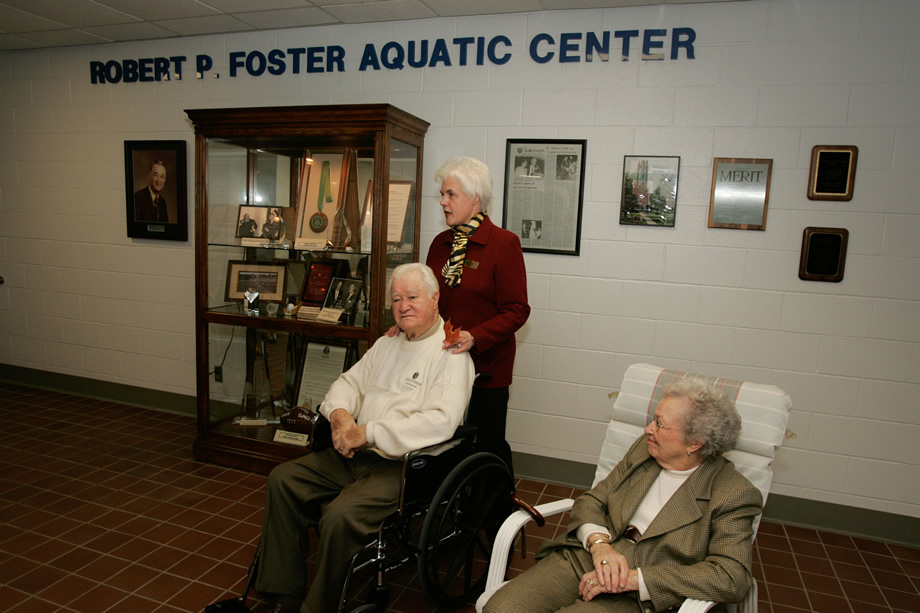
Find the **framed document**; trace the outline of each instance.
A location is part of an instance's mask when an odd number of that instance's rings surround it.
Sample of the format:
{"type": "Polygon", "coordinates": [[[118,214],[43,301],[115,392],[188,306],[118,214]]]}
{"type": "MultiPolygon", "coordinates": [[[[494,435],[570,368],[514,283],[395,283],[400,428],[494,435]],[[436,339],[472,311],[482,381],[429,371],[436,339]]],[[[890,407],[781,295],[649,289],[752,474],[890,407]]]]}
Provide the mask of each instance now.
{"type": "Polygon", "coordinates": [[[507,139],[506,146],[503,221],[503,227],[513,232],[520,238],[523,251],[570,255],[579,255],[584,180],[586,140],[559,140],[507,139]]]}
{"type": "Polygon", "coordinates": [[[258,299],[264,302],[272,302],[279,303],[285,300],[284,290],[287,277],[287,268],[284,262],[229,261],[228,266],[225,300],[230,301],[241,301],[246,299],[246,291],[253,290],[258,292],[258,299]]]}
{"type": "Polygon", "coordinates": [[[812,151],[809,176],[808,198],[812,200],[829,200],[848,201],[852,199],[858,150],[856,146],[840,146],[818,145],[813,147],[812,151]]]}
{"type": "Polygon", "coordinates": [[[331,343],[325,340],[317,340],[309,339],[307,344],[296,396],[297,400],[295,406],[305,406],[314,408],[323,400],[331,385],[350,365],[351,352],[349,346],[345,344],[331,343]]]}
{"type": "Polygon", "coordinates": [[[643,225],[673,227],[675,222],[680,157],[656,156],[634,156],[626,155],[624,159],[624,169],[620,216],[620,225],[643,225]]]}
{"type": "MultiPolygon", "coordinates": [[[[389,188],[388,210],[389,216],[387,231],[387,243],[402,243],[409,204],[413,183],[408,181],[390,181],[389,188]]],[[[370,200],[366,195],[365,202],[365,219],[367,219],[367,210],[371,204],[370,200]]],[[[371,185],[369,183],[367,195],[370,194],[371,185]]]]}
{"type": "Polygon", "coordinates": [[[713,162],[712,188],[708,224],[712,228],[728,228],[748,230],[765,230],[766,219],[772,169],[772,159],[715,158],[713,162]]]}
{"type": "Polygon", "coordinates": [[[839,282],[843,279],[848,239],[848,230],[841,228],[806,227],[803,232],[803,237],[799,270],[799,278],[803,280],[831,282],[839,282]]]}

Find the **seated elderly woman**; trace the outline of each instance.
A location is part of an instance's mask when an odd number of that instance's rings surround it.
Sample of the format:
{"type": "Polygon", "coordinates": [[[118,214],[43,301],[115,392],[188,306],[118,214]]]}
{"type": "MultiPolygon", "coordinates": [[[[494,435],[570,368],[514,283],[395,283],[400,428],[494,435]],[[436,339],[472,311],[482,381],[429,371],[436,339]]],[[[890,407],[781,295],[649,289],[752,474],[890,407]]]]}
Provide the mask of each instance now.
{"type": "Polygon", "coordinates": [[[662,611],[679,605],[686,597],[727,603],[740,601],[751,587],[753,520],[762,512],[762,495],[722,454],[733,447],[741,430],[741,419],[726,396],[700,379],[686,378],[664,388],[664,394],[643,434],[606,478],[574,502],[567,534],[542,545],[536,565],[501,588],[486,604],[484,613],[607,611],[625,612],[662,611]]]}

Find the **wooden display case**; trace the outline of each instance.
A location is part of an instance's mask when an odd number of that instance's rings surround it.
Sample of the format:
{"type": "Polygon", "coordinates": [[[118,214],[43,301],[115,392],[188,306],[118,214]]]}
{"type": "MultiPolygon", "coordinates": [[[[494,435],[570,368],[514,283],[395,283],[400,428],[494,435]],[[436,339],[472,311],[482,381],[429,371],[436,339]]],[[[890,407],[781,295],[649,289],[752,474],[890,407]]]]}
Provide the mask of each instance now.
{"type": "Polygon", "coordinates": [[[265,472],[281,461],[303,454],[305,448],[274,441],[280,415],[294,406],[320,403],[328,382],[357,359],[393,322],[384,293],[389,271],[398,264],[418,260],[420,193],[424,136],[430,124],[389,104],[209,109],[186,110],[195,130],[196,189],[195,194],[196,330],[198,435],[193,449],[196,459],[265,472]]]}

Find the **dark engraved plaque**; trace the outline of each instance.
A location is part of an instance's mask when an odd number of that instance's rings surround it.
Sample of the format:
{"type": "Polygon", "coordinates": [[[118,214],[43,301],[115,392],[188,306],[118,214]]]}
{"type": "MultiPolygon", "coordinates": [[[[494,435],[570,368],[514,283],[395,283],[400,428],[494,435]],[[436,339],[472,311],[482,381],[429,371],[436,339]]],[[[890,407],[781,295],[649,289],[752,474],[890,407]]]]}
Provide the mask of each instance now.
{"type": "Polygon", "coordinates": [[[852,199],[858,149],[854,146],[819,146],[814,147],[812,152],[808,198],[814,200],[840,200],[847,201],[852,199]]]}
{"type": "Polygon", "coordinates": [[[834,282],[840,282],[843,278],[848,238],[848,230],[841,228],[828,228],[806,227],[803,233],[803,240],[800,260],[799,277],[803,280],[834,282]]]}

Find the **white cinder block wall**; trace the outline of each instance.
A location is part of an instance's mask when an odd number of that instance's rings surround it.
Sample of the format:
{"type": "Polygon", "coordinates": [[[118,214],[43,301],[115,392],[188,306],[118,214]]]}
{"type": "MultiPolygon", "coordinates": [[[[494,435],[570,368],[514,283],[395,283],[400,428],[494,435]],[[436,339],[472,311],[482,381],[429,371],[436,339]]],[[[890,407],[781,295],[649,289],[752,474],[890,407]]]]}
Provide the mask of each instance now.
{"type": "MultiPolygon", "coordinates": [[[[468,154],[486,159],[496,177],[495,220],[500,220],[506,138],[587,138],[587,167],[580,257],[527,254],[532,317],[521,333],[508,434],[516,451],[594,464],[612,404],[608,398],[628,365],[638,361],[777,384],[789,392],[795,404],[790,428],[796,435],[778,455],[775,493],[920,517],[920,239],[917,178],[920,166],[920,4],[912,0],[754,0],[736,3],[674,5],[330,27],[0,54],[0,275],[0,360],[6,364],[194,395],[193,244],[126,239],[122,142],[137,139],[193,139],[185,108],[390,102],[431,122],[424,163],[427,177],[446,158],[468,154]],[[208,53],[225,75],[228,52],[332,44],[344,46],[353,62],[344,73],[198,79],[156,83],[90,85],[89,61],[208,53]],[[635,45],[628,60],[536,64],[525,51],[533,34],[689,27],[696,30],[696,60],[641,61],[635,45]],[[772,158],[773,170],[766,232],[706,228],[712,157],[772,158]],[[365,43],[495,35],[511,38],[515,55],[509,64],[359,72],[356,65],[365,43]],[[681,156],[676,228],[618,226],[624,154],[681,156]],[[806,192],[811,147],[817,144],[857,145],[860,149],[853,201],[809,201],[806,192]],[[797,277],[802,230],[807,226],[844,227],[850,232],[845,279],[839,284],[804,282],[797,277]]],[[[443,224],[433,180],[424,185],[422,253],[443,224]]]]}

